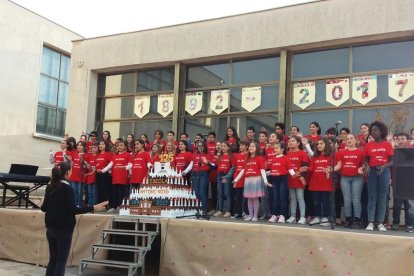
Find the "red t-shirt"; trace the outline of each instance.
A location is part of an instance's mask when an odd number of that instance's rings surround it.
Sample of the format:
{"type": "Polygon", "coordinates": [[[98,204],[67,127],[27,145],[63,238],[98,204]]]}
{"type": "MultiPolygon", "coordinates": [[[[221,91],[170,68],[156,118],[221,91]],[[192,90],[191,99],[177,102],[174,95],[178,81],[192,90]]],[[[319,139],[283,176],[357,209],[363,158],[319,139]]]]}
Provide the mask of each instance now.
{"type": "Polygon", "coordinates": [[[229,138],[227,141],[230,145],[230,147],[233,143],[237,142],[237,139],[233,137],[229,138]]]}
{"type": "Polygon", "coordinates": [[[195,152],[192,157],[193,165],[193,170],[194,172],[203,171],[209,171],[210,167],[202,161],[203,157],[205,157],[211,164],[213,161],[213,156],[207,153],[201,153],[195,152]]]}
{"type": "Polygon", "coordinates": [[[337,161],[341,161],[341,175],[344,176],[358,176],[358,169],[363,166],[364,160],[364,152],[360,149],[351,150],[347,149],[344,149],[344,150],[337,152],[335,158],[337,161]]]}
{"type": "Polygon", "coordinates": [[[99,153],[97,157],[96,158],[96,170],[101,170],[105,168],[112,160],[112,158],[113,154],[109,152],[102,152],[104,153],[99,153]]]}
{"type": "Polygon", "coordinates": [[[320,141],[321,137],[320,135],[312,136],[309,134],[310,135],[306,135],[305,138],[308,138],[311,142],[312,140],[312,143],[316,144],[319,139],[320,141]]]}
{"type": "Polygon", "coordinates": [[[155,140],[150,142],[148,146],[149,148],[150,150],[156,141],[160,146],[161,144],[162,149],[166,148],[165,147],[166,141],[165,141],[161,139],[159,140],[155,140]]]}
{"type": "Polygon", "coordinates": [[[192,160],[192,154],[193,153],[185,151],[187,152],[179,152],[175,157],[174,165],[177,171],[180,172],[184,171],[191,162],[192,160]]]}
{"type": "Polygon", "coordinates": [[[156,162],[160,162],[160,157],[157,153],[155,156],[151,157],[151,154],[150,156],[152,161],[150,162],[154,164],[156,162]]]}
{"type": "Polygon", "coordinates": [[[260,148],[260,152],[262,153],[265,152],[266,147],[267,143],[263,142],[259,144],[260,148]]]}
{"type": "Polygon", "coordinates": [[[79,153],[75,153],[77,154],[72,154],[72,172],[69,178],[69,181],[78,182],[84,182],[85,180],[85,175],[86,171],[85,169],[82,165],[83,161],[88,162],[89,162],[89,155],[86,153],[81,154],[79,153]]]}
{"type": "Polygon", "coordinates": [[[216,142],[208,142],[207,145],[207,150],[210,155],[214,156],[216,149],[216,142]]]}
{"type": "Polygon", "coordinates": [[[372,166],[371,167],[384,165],[388,163],[388,158],[393,155],[393,150],[392,146],[389,142],[385,141],[377,142],[373,141],[375,142],[370,142],[365,145],[364,151],[365,155],[369,157],[369,166],[372,166]]]}
{"type": "Polygon", "coordinates": [[[273,146],[270,147],[265,149],[265,151],[266,169],[269,170],[271,166],[271,160],[272,160],[275,155],[276,157],[276,153],[273,146]]]}
{"type": "Polygon", "coordinates": [[[366,143],[367,136],[365,136],[362,134],[358,134],[356,137],[357,142],[358,146],[358,147],[363,148],[365,147],[366,143]]]}
{"type": "MultiPolygon", "coordinates": [[[[91,169],[87,170],[88,176],[86,176],[86,180],[85,183],[88,184],[94,184],[96,179],[96,171],[94,171],[91,169]]],[[[91,167],[96,167],[96,163],[97,155],[89,154],[89,162],[88,162],[91,167]]]]}
{"type": "Polygon", "coordinates": [[[345,142],[341,142],[338,146],[338,151],[341,151],[346,149],[346,143],[345,142]]]}
{"type": "MultiPolygon", "coordinates": [[[[245,167],[247,159],[247,153],[237,153],[233,155],[232,164],[235,168],[234,177],[233,176],[234,180],[245,167]]],[[[242,188],[244,187],[244,183],[245,173],[240,180],[236,183],[235,188],[242,188]]]]}
{"type": "Polygon", "coordinates": [[[132,163],[132,158],[130,154],[131,153],[125,152],[124,153],[120,153],[113,156],[112,160],[113,164],[112,169],[112,184],[116,185],[119,184],[124,185],[128,184],[128,171],[125,167],[129,164],[127,163],[132,163]]]}
{"type": "Polygon", "coordinates": [[[331,156],[321,155],[317,157],[311,158],[310,163],[308,170],[312,172],[312,175],[310,179],[309,190],[312,191],[333,191],[332,177],[330,172],[328,175],[324,170],[332,165],[332,160],[331,156]]]}
{"type": "MultiPolygon", "coordinates": [[[[217,182],[217,173],[218,173],[216,169],[214,170],[210,170],[209,176],[209,180],[211,184],[216,184],[217,182]]],[[[217,155],[213,155],[213,163],[216,164],[217,164],[219,160],[219,156],[217,155]]]]}
{"type": "MultiPolygon", "coordinates": [[[[306,152],[301,150],[295,152],[289,151],[287,155],[287,156],[290,162],[292,168],[295,172],[295,173],[299,172],[299,168],[304,166],[304,164],[309,164],[309,158],[306,152]]],[[[289,188],[304,188],[304,186],[301,181],[299,177],[293,177],[289,175],[288,176],[288,184],[289,188]]]]}
{"type": "Polygon", "coordinates": [[[132,166],[130,179],[130,183],[137,184],[142,184],[144,178],[148,173],[148,169],[147,165],[148,163],[152,163],[152,160],[148,152],[144,151],[145,152],[134,153],[132,156],[132,166]]]}
{"type": "Polygon", "coordinates": [[[231,167],[231,159],[229,154],[226,154],[222,155],[218,163],[217,173],[223,173],[227,174],[230,171],[231,167]]]}
{"type": "Polygon", "coordinates": [[[270,175],[273,176],[278,176],[287,175],[289,170],[292,169],[292,166],[288,157],[283,155],[281,156],[274,156],[271,160],[270,175]]]}
{"type": "Polygon", "coordinates": [[[245,171],[244,175],[246,176],[244,177],[249,177],[260,176],[261,174],[261,169],[265,169],[265,161],[264,157],[260,156],[250,157],[246,162],[245,171]]]}
{"type": "Polygon", "coordinates": [[[64,154],[65,156],[66,152],[60,151],[56,152],[54,154],[54,164],[55,166],[61,162],[65,161],[64,154]]]}

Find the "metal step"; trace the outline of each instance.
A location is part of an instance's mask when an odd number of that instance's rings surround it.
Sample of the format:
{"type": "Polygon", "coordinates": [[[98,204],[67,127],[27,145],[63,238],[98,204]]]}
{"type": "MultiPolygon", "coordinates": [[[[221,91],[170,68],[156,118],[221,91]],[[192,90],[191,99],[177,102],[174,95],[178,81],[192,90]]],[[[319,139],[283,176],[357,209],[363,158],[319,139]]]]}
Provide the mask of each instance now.
{"type": "Polygon", "coordinates": [[[94,244],[93,247],[93,249],[98,249],[115,250],[120,251],[137,252],[141,252],[143,253],[151,250],[151,247],[134,246],[117,244],[94,244]]]}
{"type": "Polygon", "coordinates": [[[83,271],[86,267],[88,265],[104,266],[109,267],[123,268],[128,269],[128,275],[134,275],[138,268],[143,266],[141,264],[132,262],[128,262],[112,260],[107,260],[87,259],[82,259],[79,268],[79,274],[82,274],[83,271]]]}
{"type": "Polygon", "coordinates": [[[102,232],[104,234],[124,235],[137,236],[153,236],[158,235],[158,232],[152,231],[133,230],[117,229],[103,229],[102,232]]]}

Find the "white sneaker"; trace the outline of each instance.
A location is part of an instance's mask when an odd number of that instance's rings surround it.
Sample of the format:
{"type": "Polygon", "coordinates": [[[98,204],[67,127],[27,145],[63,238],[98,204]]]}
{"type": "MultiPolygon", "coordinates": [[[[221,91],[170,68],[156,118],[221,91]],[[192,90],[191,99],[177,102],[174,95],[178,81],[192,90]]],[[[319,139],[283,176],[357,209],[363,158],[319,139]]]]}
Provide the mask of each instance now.
{"type": "Polygon", "coordinates": [[[278,223],[285,223],[285,217],[282,215],[280,215],[278,221],[278,223]]]}
{"type": "MultiPolygon", "coordinates": [[[[223,215],[224,214],[220,211],[218,211],[214,213],[213,216],[215,217],[219,217],[223,215]]],[[[208,215],[210,213],[209,211],[208,215]]]]}
{"type": "Polygon", "coordinates": [[[329,219],[325,217],[324,216],[321,220],[321,224],[319,225],[326,227],[330,226],[329,219]]]}
{"type": "Polygon", "coordinates": [[[253,222],[257,222],[258,220],[258,218],[256,217],[254,217],[250,220],[253,222]]]}
{"type": "Polygon", "coordinates": [[[306,218],[305,217],[301,217],[297,223],[300,224],[305,225],[306,223],[306,218]]]}
{"type": "Polygon", "coordinates": [[[225,218],[230,218],[231,217],[231,213],[230,212],[226,212],[223,216],[225,218]]]}
{"type": "Polygon", "coordinates": [[[367,227],[366,228],[367,231],[373,231],[374,229],[374,224],[373,223],[369,223],[367,227]]]}
{"type": "Polygon", "coordinates": [[[277,220],[278,219],[276,215],[272,215],[272,217],[267,221],[270,222],[275,223],[277,220]]]}
{"type": "Polygon", "coordinates": [[[214,209],[213,209],[206,214],[212,216],[213,214],[213,216],[219,211],[217,211],[214,209]]]}
{"type": "Polygon", "coordinates": [[[296,222],[296,218],[293,216],[291,216],[287,221],[286,219],[286,223],[295,223],[296,222]]]}
{"type": "Polygon", "coordinates": [[[386,226],[385,228],[384,224],[379,224],[378,226],[378,230],[383,232],[387,231],[386,226]]]}
{"type": "Polygon", "coordinates": [[[309,224],[312,225],[321,223],[320,222],[320,221],[319,217],[316,217],[312,219],[309,224]]]}
{"type": "Polygon", "coordinates": [[[243,219],[246,221],[251,221],[252,219],[252,217],[248,216],[247,217],[243,219]]]}

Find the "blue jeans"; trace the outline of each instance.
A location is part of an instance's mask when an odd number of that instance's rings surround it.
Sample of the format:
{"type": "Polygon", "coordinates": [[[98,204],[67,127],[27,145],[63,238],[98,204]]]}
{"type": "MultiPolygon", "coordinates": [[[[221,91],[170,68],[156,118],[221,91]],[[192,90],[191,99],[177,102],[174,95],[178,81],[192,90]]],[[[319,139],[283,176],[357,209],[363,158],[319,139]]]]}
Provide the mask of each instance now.
{"type": "Polygon", "coordinates": [[[313,209],[313,216],[318,217],[324,217],[328,218],[330,214],[330,198],[331,192],[325,191],[312,191],[313,209]]]}
{"type": "Polygon", "coordinates": [[[287,180],[287,175],[284,175],[280,176],[270,176],[270,183],[273,185],[271,189],[272,189],[272,195],[271,214],[277,216],[282,215],[286,217],[288,216],[288,204],[289,192],[287,180]]]}
{"type": "Polygon", "coordinates": [[[390,180],[390,168],[385,168],[381,175],[376,174],[378,171],[376,167],[370,167],[370,171],[368,177],[368,181],[367,185],[368,191],[368,221],[371,223],[375,222],[376,217],[378,222],[383,223],[385,218],[386,208],[386,203],[389,190],[390,180]],[[374,215],[377,214],[377,217],[374,215]]]}
{"type": "Polygon", "coordinates": [[[404,200],[396,198],[395,200],[394,198],[393,211],[393,224],[395,224],[399,225],[400,223],[401,205],[404,204],[405,221],[405,225],[408,226],[413,226],[414,224],[414,200],[404,200]]]}
{"type": "Polygon", "coordinates": [[[206,212],[208,208],[208,194],[209,176],[209,172],[207,171],[200,171],[196,172],[192,172],[192,182],[193,188],[198,199],[201,200],[202,208],[201,206],[202,211],[206,212]]]}
{"type": "Polygon", "coordinates": [[[83,201],[82,203],[83,197],[83,183],[81,182],[75,182],[71,181],[70,184],[73,190],[74,190],[75,202],[76,206],[80,206],[83,205],[83,201]]]}
{"type": "Polygon", "coordinates": [[[341,176],[341,185],[344,201],[344,209],[345,217],[352,217],[352,206],[354,210],[354,217],[359,218],[361,217],[361,196],[363,185],[363,180],[362,176],[341,176]]]}
{"type": "Polygon", "coordinates": [[[217,181],[218,201],[218,210],[222,212],[231,212],[233,203],[233,193],[232,180],[228,179],[227,183],[222,183],[222,177],[226,175],[225,173],[218,173],[217,177],[217,181]],[[226,206],[224,206],[224,198],[226,198],[226,206]]]}
{"type": "Polygon", "coordinates": [[[94,184],[87,184],[88,200],[88,205],[91,206],[92,206],[98,203],[97,194],[97,187],[96,183],[92,183],[94,184]]]}
{"type": "Polygon", "coordinates": [[[66,232],[61,230],[48,228],[46,231],[46,236],[48,241],[49,249],[49,262],[46,271],[46,276],[63,276],[65,273],[65,268],[68,256],[70,251],[72,238],[72,232],[66,232]]]}

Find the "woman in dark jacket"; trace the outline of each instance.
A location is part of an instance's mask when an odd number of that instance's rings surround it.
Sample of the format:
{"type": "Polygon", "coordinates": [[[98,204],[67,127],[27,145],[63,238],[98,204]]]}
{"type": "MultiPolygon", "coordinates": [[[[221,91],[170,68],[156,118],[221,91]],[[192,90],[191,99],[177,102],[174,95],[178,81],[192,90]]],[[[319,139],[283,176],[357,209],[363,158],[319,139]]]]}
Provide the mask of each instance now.
{"type": "Polygon", "coordinates": [[[57,276],[64,275],[66,262],[70,251],[72,236],[75,224],[75,215],[90,212],[104,210],[108,202],[106,201],[93,206],[87,206],[82,208],[76,207],[73,190],[67,181],[71,173],[71,168],[69,162],[61,162],[52,169],[51,181],[46,190],[44,200],[41,209],[45,214],[46,235],[49,246],[49,261],[46,272],[46,276],[57,276]]]}

